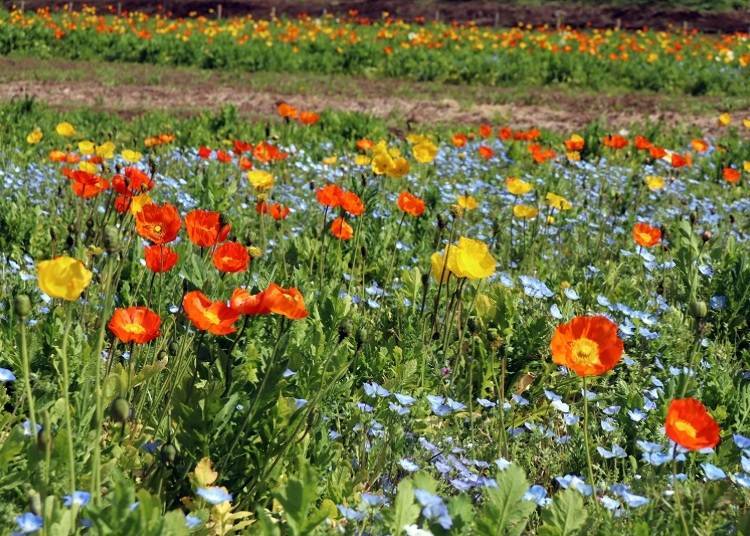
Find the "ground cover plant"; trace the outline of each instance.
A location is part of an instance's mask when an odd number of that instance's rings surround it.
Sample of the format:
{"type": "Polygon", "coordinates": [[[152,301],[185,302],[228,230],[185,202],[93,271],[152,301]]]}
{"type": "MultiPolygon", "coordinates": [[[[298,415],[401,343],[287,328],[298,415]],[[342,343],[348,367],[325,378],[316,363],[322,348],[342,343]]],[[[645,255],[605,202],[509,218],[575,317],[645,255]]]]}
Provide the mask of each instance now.
{"type": "MultiPolygon", "coordinates": [[[[597,121],[573,130],[524,128],[502,122],[434,125],[277,102],[269,119],[248,118],[230,106],[210,112],[158,111],[119,115],[92,107],[74,109],[23,98],[0,104],[0,520],[3,534],[331,534],[406,535],[747,534],[750,529],[750,280],[749,117],[739,113],[716,114],[709,131],[642,122],[617,130],[597,121]]],[[[101,59],[106,38],[117,60],[131,34],[150,27],[154,38],[128,42],[155,46],[160,56],[140,61],[173,63],[161,53],[206,53],[255,54],[220,33],[266,23],[247,19],[172,21],[202,29],[180,41],[155,29],[168,20],[135,16],[117,19],[75,14],[13,14],[0,25],[0,34],[28,53],[67,57],[74,49],[68,38],[101,59]],[[45,49],[47,25],[68,23],[58,46],[45,49]],[[123,27],[123,33],[95,32],[98,23],[123,27]]],[[[276,68],[303,69],[279,35],[283,28],[344,28],[365,40],[380,31],[424,31],[396,22],[312,20],[270,22],[271,49],[285,48],[276,68]]],[[[700,60],[716,77],[746,77],[740,60],[743,38],[660,33],[670,43],[694,39],[703,52],[721,42],[735,48],[731,61],[700,60]]],[[[606,45],[658,35],[601,32],[606,45]]],[[[333,57],[317,39],[300,52],[306,59],[333,57]]],[[[428,26],[425,32],[457,31],[471,43],[471,27],[428,26]]],[[[437,50],[445,62],[461,62],[460,50],[437,50]]],[[[550,32],[519,30],[526,39],[549,38],[550,32]]],[[[662,89],[680,93],[653,73],[662,89]]],[[[744,89],[727,86],[726,93],[742,96],[744,89]]],[[[678,69],[681,61],[669,54],[668,65],[678,69]]],[[[523,61],[541,62],[542,51],[523,61]]]]}

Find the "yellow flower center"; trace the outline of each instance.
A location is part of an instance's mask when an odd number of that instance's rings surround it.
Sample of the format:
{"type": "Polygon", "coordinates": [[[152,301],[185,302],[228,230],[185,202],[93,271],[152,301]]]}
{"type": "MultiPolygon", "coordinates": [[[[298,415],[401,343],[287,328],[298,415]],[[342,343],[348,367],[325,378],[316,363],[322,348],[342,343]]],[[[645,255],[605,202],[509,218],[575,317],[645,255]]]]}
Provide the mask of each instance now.
{"type": "Polygon", "coordinates": [[[651,235],[647,233],[641,232],[637,232],[638,238],[639,236],[640,241],[645,242],[647,243],[651,241],[651,235]]]}
{"type": "Polygon", "coordinates": [[[211,310],[206,310],[204,314],[207,319],[213,324],[218,324],[221,322],[219,317],[217,313],[215,311],[211,310]]]}
{"type": "Polygon", "coordinates": [[[571,350],[574,360],[579,363],[586,364],[594,364],[599,362],[599,345],[594,341],[585,337],[574,340],[571,350]]]}
{"type": "Polygon", "coordinates": [[[154,230],[156,233],[160,233],[162,230],[162,226],[160,225],[156,225],[154,226],[154,230]]]}
{"type": "Polygon", "coordinates": [[[692,438],[696,438],[697,432],[694,426],[688,422],[680,419],[679,419],[674,422],[674,428],[680,432],[686,434],[692,438]]]}
{"type": "Polygon", "coordinates": [[[142,334],[146,332],[146,330],[141,324],[135,323],[128,323],[124,325],[124,329],[129,333],[136,334],[142,334]]]}

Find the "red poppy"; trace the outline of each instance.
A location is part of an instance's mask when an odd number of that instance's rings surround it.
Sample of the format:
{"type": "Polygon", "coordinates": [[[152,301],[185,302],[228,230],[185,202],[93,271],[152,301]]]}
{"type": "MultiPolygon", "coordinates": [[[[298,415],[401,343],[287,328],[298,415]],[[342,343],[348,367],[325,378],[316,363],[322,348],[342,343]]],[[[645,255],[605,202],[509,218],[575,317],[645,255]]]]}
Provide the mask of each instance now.
{"type": "Polygon", "coordinates": [[[222,163],[230,163],[232,162],[232,158],[231,154],[226,151],[222,150],[217,150],[216,153],[216,160],[217,160],[222,163]]]}
{"type": "Polygon", "coordinates": [[[240,313],[230,308],[222,301],[212,301],[200,291],[191,291],[184,296],[183,301],[183,307],[187,316],[194,326],[200,330],[209,332],[215,335],[226,335],[236,331],[234,323],[239,317],[240,313]]]}
{"type": "Polygon", "coordinates": [[[553,361],[570,369],[580,376],[594,376],[603,374],[613,368],[620,361],[623,351],[623,343],[617,334],[617,324],[602,316],[577,316],[568,323],[557,326],[550,343],[553,361]]]}
{"type": "Polygon", "coordinates": [[[241,157],[238,164],[239,164],[240,169],[244,170],[245,171],[249,170],[253,168],[253,164],[251,160],[245,157],[241,157]]]}
{"type": "Polygon", "coordinates": [[[341,240],[350,240],[353,236],[353,229],[346,221],[343,217],[338,217],[332,222],[330,230],[331,234],[335,237],[341,240]]]}
{"type": "Polygon", "coordinates": [[[479,128],[479,135],[483,138],[489,138],[492,134],[492,126],[488,124],[481,124],[479,128]]]}
{"type": "Polygon", "coordinates": [[[271,314],[268,303],[263,300],[264,292],[256,294],[250,294],[245,288],[236,288],[233,293],[230,300],[230,307],[241,314],[253,316],[271,314]]]}
{"type": "Polygon", "coordinates": [[[128,194],[118,194],[115,199],[114,204],[114,208],[119,214],[123,214],[129,210],[131,204],[132,196],[128,194]]]}
{"type": "Polygon", "coordinates": [[[247,248],[241,244],[236,242],[224,242],[215,249],[212,258],[214,266],[221,272],[230,273],[234,273],[246,271],[250,262],[250,257],[247,248]]]}
{"type": "Polygon", "coordinates": [[[462,133],[457,133],[452,136],[452,142],[455,147],[460,148],[464,147],[466,144],[468,140],[466,134],[462,133]]]}
{"type": "Polygon", "coordinates": [[[529,146],[529,150],[531,154],[533,159],[536,163],[541,164],[556,157],[555,151],[551,149],[546,149],[537,144],[533,144],[529,146]]]}
{"type": "Polygon", "coordinates": [[[650,156],[653,158],[658,160],[659,159],[663,158],[667,154],[665,149],[661,147],[653,145],[649,150],[650,154],[650,156]]]}
{"type": "Polygon", "coordinates": [[[736,184],[740,181],[741,173],[737,170],[733,168],[729,167],[723,167],[722,173],[724,180],[732,184],[736,184]]]}
{"type": "Polygon", "coordinates": [[[181,220],[178,211],[173,205],[166,203],[162,205],[158,205],[153,203],[147,203],[136,215],[136,230],[139,235],[155,244],[165,244],[173,241],[177,236],[181,227],[181,220]]]}
{"type": "Polygon", "coordinates": [[[478,153],[483,159],[488,160],[494,156],[494,152],[492,148],[491,148],[487,146],[483,145],[478,148],[478,153]]]}
{"type": "Polygon", "coordinates": [[[163,273],[172,269],[178,261],[179,257],[177,253],[170,247],[162,245],[152,245],[144,248],[144,256],[147,268],[154,273],[163,273]]]}
{"type": "Polygon", "coordinates": [[[506,141],[512,138],[513,136],[513,130],[508,127],[501,127],[498,132],[498,136],[501,140],[506,141]]]}
{"type": "Polygon", "coordinates": [[[365,212],[365,206],[361,199],[355,192],[345,191],[341,195],[341,207],[352,216],[359,216],[365,212]]]}
{"type": "Polygon", "coordinates": [[[299,121],[303,124],[308,125],[312,125],[318,122],[320,118],[320,114],[310,111],[304,111],[299,114],[299,121]]]}
{"type": "Polygon", "coordinates": [[[269,204],[264,201],[258,201],[256,204],[256,212],[259,214],[268,214],[270,210],[270,208],[269,204]]]}
{"type": "Polygon", "coordinates": [[[222,220],[222,216],[219,212],[197,209],[188,213],[185,220],[188,236],[191,242],[196,245],[203,248],[212,246],[225,240],[231,229],[231,224],[225,224],[222,220]]]}
{"type": "Polygon", "coordinates": [[[667,435],[672,441],[689,450],[697,450],[716,447],[720,439],[720,430],[718,425],[701,402],[693,398],[673,399],[669,405],[665,423],[665,430],[667,435]]]}
{"type": "Polygon", "coordinates": [[[284,160],[288,155],[273,145],[263,141],[256,145],[253,151],[253,156],[258,162],[265,163],[272,161],[277,161],[284,160]]]}
{"type": "Polygon", "coordinates": [[[262,292],[264,305],[273,313],[282,315],[293,320],[302,319],[308,316],[308,312],[305,307],[304,298],[298,289],[294,288],[284,288],[279,286],[274,283],[270,283],[268,287],[262,292]]]}
{"type": "Polygon", "coordinates": [[[341,205],[344,191],[338,186],[334,184],[328,184],[320,188],[316,192],[316,198],[320,204],[332,208],[334,208],[341,205]]]}
{"type": "Polygon", "coordinates": [[[159,336],[160,332],[161,319],[158,314],[147,307],[140,306],[141,307],[116,308],[108,324],[109,330],[123,343],[129,343],[144,344],[149,342],[159,336]]]}
{"type": "Polygon", "coordinates": [[[400,210],[414,217],[420,217],[424,212],[425,208],[425,204],[423,200],[407,191],[402,191],[398,197],[397,204],[400,210]]]}
{"type": "Polygon", "coordinates": [[[247,152],[251,152],[254,146],[248,142],[240,140],[235,140],[233,144],[233,152],[238,155],[240,155],[247,152]]]}
{"type": "Polygon", "coordinates": [[[660,229],[649,225],[645,223],[640,222],[635,224],[632,230],[632,237],[637,244],[644,247],[650,248],[660,243],[662,234],[660,229]]]}
{"type": "Polygon", "coordinates": [[[94,174],[79,170],[74,170],[66,174],[71,181],[71,187],[76,196],[87,199],[97,196],[101,192],[109,188],[108,181],[94,174]]]}
{"type": "Polygon", "coordinates": [[[211,149],[205,146],[201,146],[198,151],[198,156],[202,159],[209,159],[212,153],[211,149]]]}
{"type": "Polygon", "coordinates": [[[684,156],[677,153],[672,153],[670,159],[671,166],[675,168],[679,168],[689,166],[692,164],[692,156],[688,153],[684,156]]]}
{"type": "Polygon", "coordinates": [[[297,117],[298,113],[297,109],[293,106],[287,103],[282,101],[277,106],[277,111],[280,117],[287,119],[293,119],[297,117]]]}
{"type": "Polygon", "coordinates": [[[614,149],[621,149],[627,147],[628,143],[627,139],[620,135],[615,134],[613,135],[608,135],[603,138],[603,144],[607,147],[614,149]]]}

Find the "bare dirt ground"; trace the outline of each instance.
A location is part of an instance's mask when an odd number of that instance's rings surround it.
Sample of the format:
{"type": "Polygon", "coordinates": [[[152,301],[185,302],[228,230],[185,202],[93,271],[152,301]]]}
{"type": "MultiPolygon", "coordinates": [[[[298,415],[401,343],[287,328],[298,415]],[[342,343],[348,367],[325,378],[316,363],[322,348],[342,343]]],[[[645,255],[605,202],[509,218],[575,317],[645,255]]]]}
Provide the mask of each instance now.
{"type": "MultiPolygon", "coordinates": [[[[631,124],[650,122],[668,126],[694,127],[709,134],[716,128],[716,117],[722,106],[721,99],[700,99],[692,98],[668,99],[655,95],[630,94],[616,95],[576,93],[546,88],[521,92],[508,88],[466,87],[388,80],[371,80],[348,77],[321,77],[272,73],[246,74],[163,68],[146,65],[113,65],[70,61],[0,58],[0,101],[29,97],[61,109],[85,107],[131,116],[150,110],[170,110],[176,113],[190,114],[232,105],[243,115],[256,121],[276,117],[276,103],[285,101],[301,109],[320,111],[328,109],[369,114],[387,119],[391,125],[400,127],[407,123],[430,125],[443,124],[477,125],[481,122],[510,125],[517,128],[538,127],[560,132],[570,132],[597,120],[612,128],[628,128],[631,124]]],[[[744,109],[735,110],[736,114],[750,116],[750,104],[744,109]]]]}
{"type": "MultiPolygon", "coordinates": [[[[603,2],[598,5],[589,4],[582,6],[573,2],[560,2],[538,6],[518,5],[495,0],[308,0],[212,0],[120,0],[120,7],[125,10],[140,10],[148,12],[163,12],[176,16],[186,16],[193,12],[215,16],[219,4],[225,16],[251,13],[255,17],[268,17],[272,11],[278,15],[296,16],[302,14],[318,15],[325,13],[347,14],[352,10],[357,10],[359,16],[372,20],[380,18],[383,12],[409,20],[423,19],[430,20],[472,21],[481,25],[512,26],[520,22],[537,25],[562,23],[576,27],[613,27],[619,24],[622,28],[635,29],[645,27],[661,29],[671,26],[687,26],[710,32],[747,32],[750,25],[750,11],[707,12],[690,9],[661,8],[657,2],[635,2],[631,5],[612,7],[603,2]]],[[[71,3],[78,9],[84,4],[94,6],[103,11],[118,4],[117,0],[77,0],[73,2],[33,0],[4,0],[6,7],[23,5],[29,9],[50,6],[59,8],[71,3]]]]}

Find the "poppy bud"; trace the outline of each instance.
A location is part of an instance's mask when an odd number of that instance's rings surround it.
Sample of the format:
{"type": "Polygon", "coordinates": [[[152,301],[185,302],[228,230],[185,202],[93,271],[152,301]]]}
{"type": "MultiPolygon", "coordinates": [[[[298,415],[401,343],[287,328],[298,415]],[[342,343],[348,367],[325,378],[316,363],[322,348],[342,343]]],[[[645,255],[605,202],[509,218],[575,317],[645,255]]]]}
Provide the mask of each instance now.
{"type": "Polygon", "coordinates": [[[52,241],[55,241],[57,239],[57,235],[56,231],[52,228],[50,228],[49,231],[50,237],[52,241]]]}
{"type": "Polygon", "coordinates": [[[704,243],[709,241],[712,237],[712,235],[711,231],[707,230],[706,230],[702,232],[701,238],[704,243]]]}
{"type": "Polygon", "coordinates": [[[338,329],[339,343],[348,337],[351,333],[351,322],[345,321],[339,325],[338,329]]]}
{"type": "Polygon", "coordinates": [[[24,294],[20,294],[15,296],[14,303],[14,308],[16,313],[22,319],[26,317],[30,314],[31,310],[31,303],[28,295],[24,294]]]}
{"type": "Polygon", "coordinates": [[[367,259],[367,249],[363,244],[361,247],[361,255],[363,259],[367,259]]]}
{"type": "Polygon", "coordinates": [[[29,510],[33,513],[37,515],[42,515],[42,504],[40,494],[36,491],[32,489],[28,493],[29,506],[29,510]]]}
{"type": "Polygon", "coordinates": [[[467,321],[467,329],[468,329],[470,333],[474,335],[478,333],[479,329],[479,323],[478,323],[476,318],[474,317],[470,317],[467,321]]]}
{"type": "Polygon", "coordinates": [[[103,244],[105,248],[108,253],[112,253],[116,252],[119,248],[120,242],[120,237],[119,232],[117,228],[111,225],[107,225],[104,230],[103,237],[103,244]]]}
{"type": "Polygon", "coordinates": [[[165,363],[169,361],[169,355],[167,351],[163,350],[161,350],[157,355],[157,360],[165,363]]]}
{"type": "Polygon", "coordinates": [[[358,349],[362,347],[367,338],[367,333],[365,329],[364,328],[360,328],[356,331],[355,336],[355,341],[358,349]]]}
{"type": "Polygon", "coordinates": [[[430,279],[430,272],[426,272],[421,274],[421,280],[422,286],[426,287],[429,283],[430,279]]]}
{"type": "Polygon", "coordinates": [[[689,219],[691,226],[695,225],[698,219],[697,213],[695,212],[691,212],[689,219]]]}
{"type": "Polygon", "coordinates": [[[162,446],[160,450],[160,455],[163,462],[167,464],[173,464],[176,459],[177,455],[177,450],[173,445],[168,443],[162,446]]]}
{"type": "Polygon", "coordinates": [[[444,216],[442,214],[438,214],[437,217],[437,224],[438,228],[442,230],[443,229],[445,228],[447,223],[444,216]]]}
{"type": "Polygon", "coordinates": [[[439,340],[441,335],[440,335],[439,331],[434,331],[432,335],[431,339],[435,341],[439,340]]]}
{"type": "Polygon", "coordinates": [[[88,218],[86,222],[86,225],[88,229],[92,229],[94,227],[95,223],[93,219],[94,218],[88,218]]]}
{"type": "Polygon", "coordinates": [[[123,423],[127,422],[130,415],[130,409],[128,401],[120,397],[113,401],[110,407],[110,414],[113,419],[118,422],[123,423]]]}
{"type": "Polygon", "coordinates": [[[68,227],[68,233],[71,234],[75,234],[76,232],[76,228],[74,224],[69,224],[68,227]]]}
{"type": "Polygon", "coordinates": [[[315,190],[315,183],[312,181],[310,181],[308,185],[310,190],[313,191],[315,190]]]}
{"type": "Polygon", "coordinates": [[[71,249],[74,247],[75,243],[75,239],[73,235],[71,234],[70,236],[69,234],[66,240],[66,245],[67,249],[71,249]]]}
{"type": "Polygon", "coordinates": [[[690,304],[689,309],[690,313],[696,318],[704,318],[707,314],[707,305],[705,301],[699,300],[693,300],[690,304]]]}

